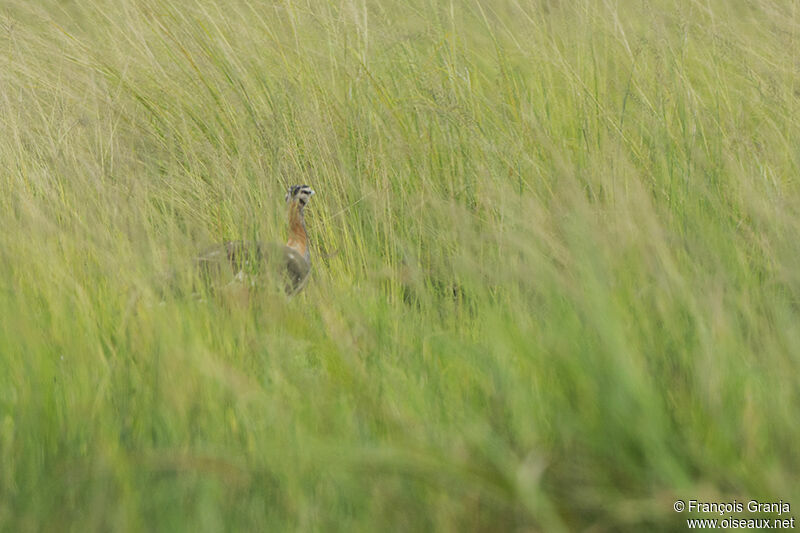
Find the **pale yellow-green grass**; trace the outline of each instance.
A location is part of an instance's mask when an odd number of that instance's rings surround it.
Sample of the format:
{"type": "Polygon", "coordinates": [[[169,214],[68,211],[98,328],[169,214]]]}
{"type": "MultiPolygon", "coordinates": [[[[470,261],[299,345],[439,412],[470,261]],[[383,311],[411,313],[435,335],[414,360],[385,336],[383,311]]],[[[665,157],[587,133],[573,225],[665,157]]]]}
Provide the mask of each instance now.
{"type": "Polygon", "coordinates": [[[10,531],[428,531],[684,530],[686,517],[672,510],[674,500],[799,502],[800,212],[800,8],[791,1],[411,0],[258,1],[254,0],[7,0],[0,10],[0,529],[10,531]],[[305,182],[318,191],[306,211],[314,266],[308,287],[292,300],[269,289],[210,293],[198,285],[191,258],[205,246],[229,238],[285,240],[284,187],[305,182]]]}

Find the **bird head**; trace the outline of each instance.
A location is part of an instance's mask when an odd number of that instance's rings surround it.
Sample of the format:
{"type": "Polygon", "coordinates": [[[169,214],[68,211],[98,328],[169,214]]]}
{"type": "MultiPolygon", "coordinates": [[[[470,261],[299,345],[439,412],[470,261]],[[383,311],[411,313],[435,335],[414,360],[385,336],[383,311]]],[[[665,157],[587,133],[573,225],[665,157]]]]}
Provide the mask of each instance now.
{"type": "Polygon", "coordinates": [[[294,185],[289,187],[286,196],[286,203],[289,204],[293,202],[297,202],[301,208],[305,207],[311,196],[315,195],[315,191],[310,187],[306,185],[294,185]]]}

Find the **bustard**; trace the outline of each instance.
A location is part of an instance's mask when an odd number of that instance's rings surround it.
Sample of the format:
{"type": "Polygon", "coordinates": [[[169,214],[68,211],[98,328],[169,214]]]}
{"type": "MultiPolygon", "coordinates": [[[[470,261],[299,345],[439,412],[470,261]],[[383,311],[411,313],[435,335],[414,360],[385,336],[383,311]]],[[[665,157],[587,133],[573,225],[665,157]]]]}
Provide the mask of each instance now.
{"type": "Polygon", "coordinates": [[[208,280],[232,273],[233,281],[244,281],[263,274],[277,274],[285,279],[284,288],[290,296],[302,290],[308,280],[311,265],[308,241],[304,218],[304,210],[310,198],[316,192],[307,185],[294,185],[289,188],[286,197],[288,216],[289,236],[286,244],[239,241],[229,241],[206,250],[196,258],[201,274],[208,280]]]}

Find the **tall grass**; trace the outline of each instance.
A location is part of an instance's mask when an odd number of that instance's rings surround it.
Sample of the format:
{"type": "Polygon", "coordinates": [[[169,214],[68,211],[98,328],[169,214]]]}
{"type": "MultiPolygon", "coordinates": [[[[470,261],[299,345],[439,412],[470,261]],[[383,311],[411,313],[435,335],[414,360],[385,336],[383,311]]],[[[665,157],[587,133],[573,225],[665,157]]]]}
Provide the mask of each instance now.
{"type": "Polygon", "coordinates": [[[95,0],[80,2],[7,0],[0,15],[0,527],[9,531],[426,530],[672,530],[684,527],[671,505],[675,499],[789,501],[798,505],[800,332],[799,13],[793,2],[686,1],[414,0],[405,1],[95,0]],[[293,300],[264,290],[239,298],[192,298],[191,257],[206,244],[229,238],[285,239],[284,186],[307,182],[317,190],[307,214],[314,266],[310,285],[293,300]]]}

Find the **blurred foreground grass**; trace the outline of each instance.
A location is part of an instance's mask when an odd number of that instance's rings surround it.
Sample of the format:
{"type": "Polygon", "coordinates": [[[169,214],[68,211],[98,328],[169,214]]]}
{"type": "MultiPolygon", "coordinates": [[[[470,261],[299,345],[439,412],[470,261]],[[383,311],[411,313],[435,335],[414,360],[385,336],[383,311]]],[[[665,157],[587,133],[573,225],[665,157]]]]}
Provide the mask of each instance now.
{"type": "Polygon", "coordinates": [[[798,7],[793,2],[685,1],[387,1],[109,0],[8,0],[0,15],[0,528],[7,531],[430,530],[683,530],[673,500],[783,499],[800,507],[797,411],[800,407],[800,195],[798,7]],[[204,245],[227,238],[285,239],[284,186],[307,182],[318,191],[307,213],[315,271],[307,289],[293,300],[262,290],[243,298],[192,299],[191,256],[204,245]]]}

